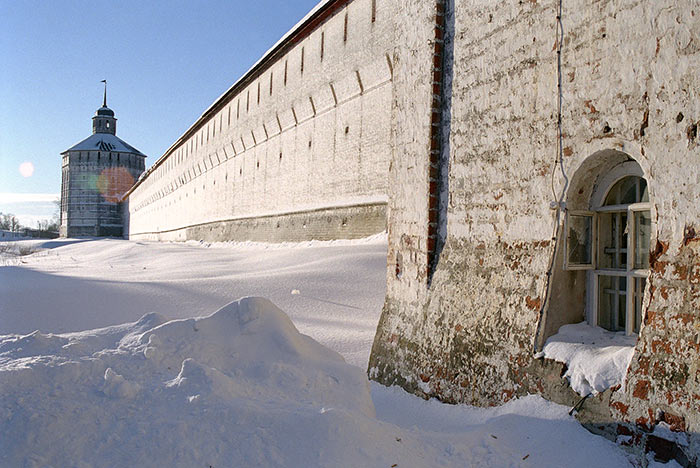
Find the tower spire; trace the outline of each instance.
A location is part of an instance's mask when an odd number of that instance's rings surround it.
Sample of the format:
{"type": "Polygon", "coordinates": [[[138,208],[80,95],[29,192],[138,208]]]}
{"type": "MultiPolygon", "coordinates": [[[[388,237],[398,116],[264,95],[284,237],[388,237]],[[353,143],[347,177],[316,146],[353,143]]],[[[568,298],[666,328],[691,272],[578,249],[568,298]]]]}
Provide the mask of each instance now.
{"type": "Polygon", "coordinates": [[[114,112],[107,107],[107,84],[106,80],[101,80],[104,85],[104,94],[102,107],[98,109],[93,117],[93,133],[108,133],[114,135],[116,134],[116,122],[117,120],[114,116],[114,112]]]}

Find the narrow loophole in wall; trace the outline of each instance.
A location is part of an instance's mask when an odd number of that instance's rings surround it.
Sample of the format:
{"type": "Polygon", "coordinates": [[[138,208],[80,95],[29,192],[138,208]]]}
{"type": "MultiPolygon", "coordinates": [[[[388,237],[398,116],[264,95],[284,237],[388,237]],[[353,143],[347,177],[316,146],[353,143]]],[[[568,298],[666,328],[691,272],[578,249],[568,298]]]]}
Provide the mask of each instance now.
{"type": "Polygon", "coordinates": [[[312,145],[312,140],[309,140],[308,144],[308,148],[310,149],[312,145]]]}
{"type": "Polygon", "coordinates": [[[250,100],[249,98],[250,92],[248,89],[247,93],[246,102],[246,112],[250,111],[249,110],[249,106],[250,100]]]}
{"type": "Polygon", "coordinates": [[[324,51],[325,33],[321,31],[320,53],[320,60],[323,61],[324,55],[324,51]]]}
{"type": "Polygon", "coordinates": [[[305,51],[304,47],[302,47],[301,52],[300,68],[300,72],[303,76],[304,68],[304,61],[305,51]]]}
{"type": "Polygon", "coordinates": [[[284,67],[284,77],[283,82],[285,87],[287,83],[287,78],[288,72],[287,74],[288,66],[288,62],[289,61],[285,60],[284,67]]]}
{"type": "Polygon", "coordinates": [[[273,89],[273,72],[270,73],[269,91],[270,96],[272,95],[273,89]]]}
{"type": "Polygon", "coordinates": [[[371,22],[374,23],[375,23],[376,19],[376,0],[372,0],[371,5],[371,22]]]}
{"type": "Polygon", "coordinates": [[[346,126],[345,129],[345,134],[347,135],[349,132],[349,126],[346,126]]]}
{"type": "Polygon", "coordinates": [[[260,102],[260,81],[258,81],[257,86],[257,103],[259,106],[260,102]]]}
{"type": "Polygon", "coordinates": [[[345,43],[347,42],[348,32],[348,14],[347,10],[346,10],[344,18],[344,25],[343,38],[343,42],[345,43]]]}
{"type": "Polygon", "coordinates": [[[279,154],[279,158],[281,161],[282,157],[282,152],[280,152],[279,154]]]}

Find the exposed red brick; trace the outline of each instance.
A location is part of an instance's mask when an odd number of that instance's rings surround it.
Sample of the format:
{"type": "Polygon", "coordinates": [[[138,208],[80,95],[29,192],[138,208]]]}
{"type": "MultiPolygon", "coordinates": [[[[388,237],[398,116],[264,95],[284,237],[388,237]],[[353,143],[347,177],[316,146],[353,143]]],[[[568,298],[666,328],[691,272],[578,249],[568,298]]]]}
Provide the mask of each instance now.
{"type": "Polygon", "coordinates": [[[652,427],[651,422],[650,424],[650,419],[645,417],[640,417],[635,420],[635,424],[645,431],[650,431],[652,427]]]}
{"type": "Polygon", "coordinates": [[[506,389],[502,391],[502,397],[504,402],[506,402],[512,399],[515,392],[511,389],[506,389]]]}
{"type": "Polygon", "coordinates": [[[688,277],[688,266],[684,265],[676,265],[678,264],[674,265],[674,270],[673,274],[675,275],[677,279],[683,281],[687,279],[688,277]]]}
{"type": "Polygon", "coordinates": [[[426,383],[430,381],[430,377],[424,374],[420,374],[419,376],[422,382],[426,383]]]}
{"type": "Polygon", "coordinates": [[[456,330],[454,331],[460,332],[463,328],[464,327],[460,324],[456,324],[454,328],[456,330]]]}
{"type": "Polygon", "coordinates": [[[527,307],[533,310],[539,310],[541,305],[541,299],[539,296],[533,299],[532,297],[528,295],[525,299],[527,307]]]}
{"type": "Polygon", "coordinates": [[[563,151],[564,156],[568,156],[566,157],[573,155],[573,150],[572,148],[567,146],[567,147],[564,148],[563,151]]]}
{"type": "Polygon", "coordinates": [[[662,340],[652,340],[651,345],[652,352],[656,354],[657,353],[661,351],[666,352],[664,353],[671,354],[671,351],[672,352],[670,343],[667,342],[662,340]]]}
{"type": "Polygon", "coordinates": [[[595,107],[592,103],[591,100],[586,100],[585,102],[584,100],[584,105],[588,108],[590,113],[593,114],[599,113],[595,107]]]}
{"type": "Polygon", "coordinates": [[[429,252],[433,252],[434,248],[435,248],[436,242],[434,238],[433,237],[429,237],[427,240],[427,248],[429,252]]]}
{"type": "Polygon", "coordinates": [[[664,416],[663,418],[664,422],[670,426],[673,432],[685,432],[686,428],[685,419],[683,416],[679,416],[674,414],[664,412],[664,416]]]}
{"type": "Polygon", "coordinates": [[[637,382],[637,383],[633,392],[633,396],[640,399],[646,400],[648,397],[648,393],[650,389],[650,382],[647,380],[641,380],[637,382]]]}
{"type": "Polygon", "coordinates": [[[660,295],[661,295],[664,300],[668,299],[668,288],[666,287],[663,287],[659,288],[660,295]]]}
{"type": "Polygon", "coordinates": [[[618,435],[624,435],[631,436],[633,435],[633,431],[628,427],[624,425],[620,424],[617,425],[617,429],[616,431],[618,435]]]}
{"type": "Polygon", "coordinates": [[[665,254],[668,249],[669,245],[668,243],[657,240],[654,250],[650,252],[650,264],[653,270],[655,269],[655,265],[661,255],[665,254]]]}
{"type": "Polygon", "coordinates": [[[639,367],[638,370],[639,374],[646,375],[648,374],[650,359],[648,356],[642,356],[641,358],[640,356],[638,363],[639,367]]]}
{"type": "Polygon", "coordinates": [[[696,317],[694,314],[688,313],[680,313],[672,317],[672,319],[675,320],[682,322],[683,325],[686,325],[695,321],[696,317]]]}
{"type": "Polygon", "coordinates": [[[657,317],[658,313],[657,311],[649,310],[647,310],[644,321],[645,325],[649,325],[652,324],[657,317]]]}
{"type": "Polygon", "coordinates": [[[625,404],[619,401],[614,401],[610,406],[615,409],[623,415],[627,415],[629,409],[629,405],[625,405],[625,404]]]}
{"type": "Polygon", "coordinates": [[[657,261],[652,264],[650,264],[652,268],[653,271],[660,274],[663,274],[668,264],[668,262],[657,261]]]}

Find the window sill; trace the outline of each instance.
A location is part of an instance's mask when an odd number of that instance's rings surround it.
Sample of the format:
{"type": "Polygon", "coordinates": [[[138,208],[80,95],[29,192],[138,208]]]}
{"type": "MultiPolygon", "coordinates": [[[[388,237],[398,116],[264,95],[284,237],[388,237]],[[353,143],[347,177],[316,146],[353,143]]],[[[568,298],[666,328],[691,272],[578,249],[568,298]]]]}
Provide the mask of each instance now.
{"type": "Polygon", "coordinates": [[[564,325],[559,329],[558,333],[550,337],[546,342],[542,352],[537,356],[554,360],[566,364],[567,370],[564,376],[568,379],[573,390],[582,396],[600,393],[613,386],[624,383],[624,378],[633,354],[637,338],[636,335],[627,336],[622,332],[612,332],[583,322],[576,324],[564,325]]]}

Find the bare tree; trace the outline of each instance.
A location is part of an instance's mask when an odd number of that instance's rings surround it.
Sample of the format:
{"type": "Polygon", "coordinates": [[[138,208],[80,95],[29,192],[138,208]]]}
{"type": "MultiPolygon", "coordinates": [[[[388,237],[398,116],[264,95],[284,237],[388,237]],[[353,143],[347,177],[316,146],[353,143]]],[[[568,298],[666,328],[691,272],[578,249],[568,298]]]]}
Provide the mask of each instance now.
{"type": "Polygon", "coordinates": [[[21,231],[22,227],[15,215],[10,213],[5,213],[7,214],[0,213],[0,229],[7,230],[12,232],[16,232],[21,231]]]}

